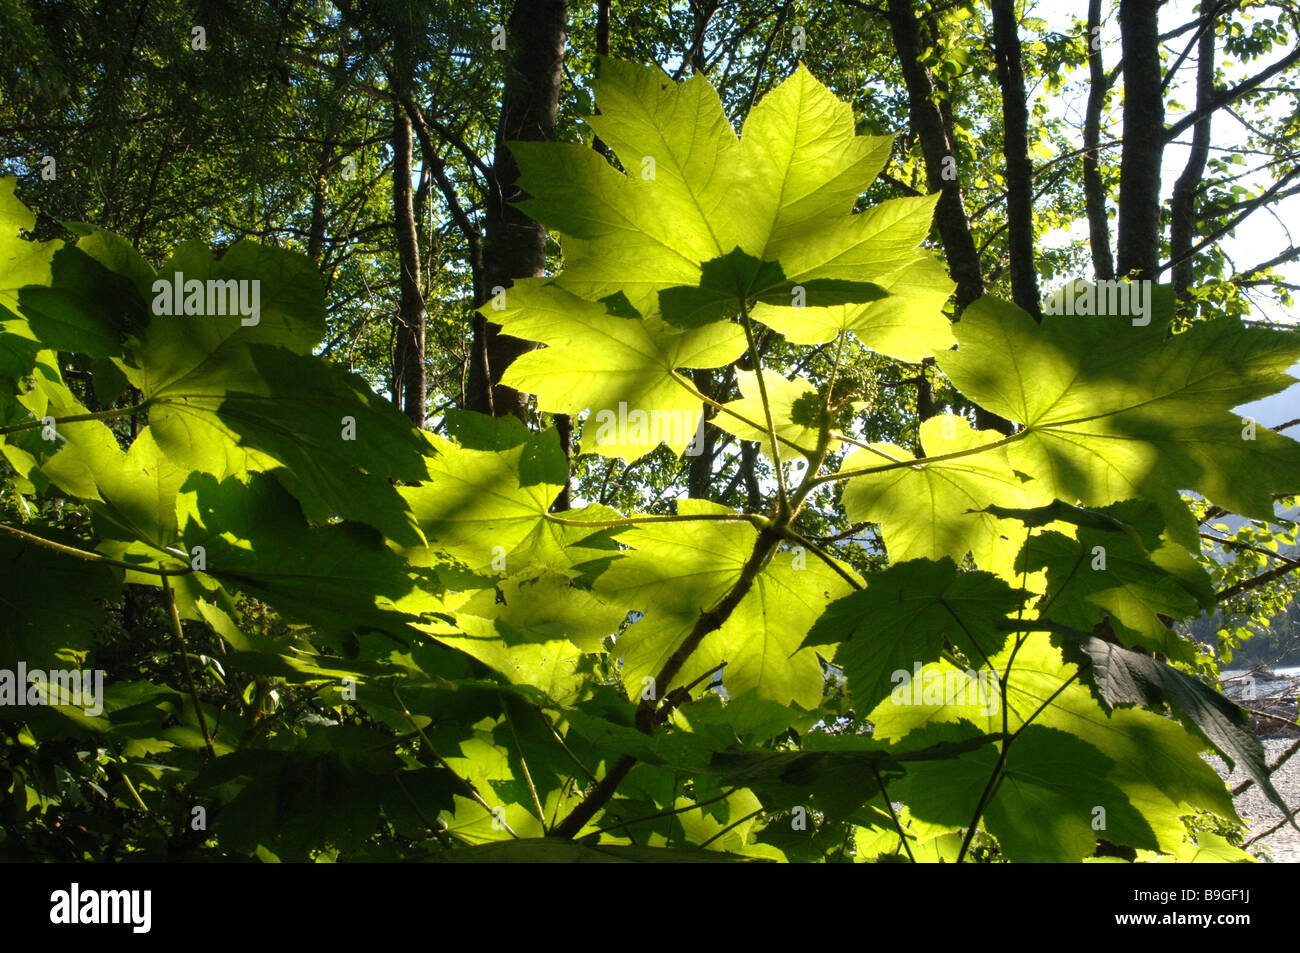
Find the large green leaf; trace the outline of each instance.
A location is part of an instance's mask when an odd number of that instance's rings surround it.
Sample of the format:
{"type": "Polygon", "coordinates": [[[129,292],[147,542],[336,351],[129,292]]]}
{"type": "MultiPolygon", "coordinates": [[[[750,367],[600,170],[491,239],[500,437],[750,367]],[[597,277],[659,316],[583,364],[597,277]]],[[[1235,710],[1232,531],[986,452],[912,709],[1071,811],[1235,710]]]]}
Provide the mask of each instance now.
{"type": "MultiPolygon", "coordinates": [[[[1178,850],[1187,832],[1180,817],[1204,810],[1235,820],[1233,804],[1221,779],[1199,755],[1201,744],[1176,723],[1152,712],[1128,708],[1107,710],[1091,695],[1091,689],[1079,683],[1077,667],[1065,661],[1046,635],[1030,634],[1009,645],[991,663],[1004,676],[1010,663],[1010,675],[1001,679],[999,702],[1005,702],[1008,729],[1014,732],[1033,718],[1033,724],[1066,732],[1096,749],[1111,762],[1105,779],[1121,790],[1155,835],[1163,852],[1178,850]]],[[[882,703],[867,716],[874,726],[873,736],[888,741],[908,739],[910,733],[932,725],[968,721],[988,735],[1003,732],[1002,704],[991,711],[967,693],[918,704],[882,703]]],[[[954,669],[945,662],[931,666],[941,679],[954,669]]],[[[934,740],[923,732],[916,743],[924,744],[934,740]]],[[[1109,812],[1111,801],[1101,805],[1109,812]]],[[[970,816],[955,823],[967,824],[970,816]]]]}
{"type": "Polygon", "coordinates": [[[720,320],[739,316],[742,303],[754,302],[801,310],[809,306],[826,307],[879,300],[885,296],[883,289],[873,283],[833,278],[804,279],[797,282],[786,277],[781,266],[777,262],[761,261],[736,248],[730,254],[702,263],[699,284],[672,287],[659,292],[659,309],[665,320],[675,327],[694,328],[720,320]]]}
{"type": "Polygon", "coordinates": [[[278,347],[250,345],[240,348],[225,348],[222,362],[207,362],[162,393],[145,395],[154,402],[149,421],[159,444],[176,463],[219,477],[245,478],[249,473],[268,469],[298,499],[308,517],[321,524],[336,516],[372,524],[397,541],[410,544],[420,541],[414,520],[391,481],[415,481],[426,476],[423,441],[407,419],[389,403],[376,396],[360,378],[322,361],[278,347]]]}
{"type": "Polygon", "coordinates": [[[248,779],[219,814],[214,828],[233,844],[251,852],[259,843],[272,844],[293,859],[305,860],[324,843],[343,848],[356,848],[373,836],[381,814],[394,822],[406,837],[427,835],[426,819],[444,805],[450,807],[457,782],[445,769],[403,765],[385,734],[348,725],[314,728],[290,750],[244,749],[218,758],[203,771],[196,784],[207,793],[218,785],[248,779]]]}
{"type": "Polygon", "coordinates": [[[407,637],[416,635],[406,624],[419,618],[394,607],[413,587],[402,560],[373,528],[358,523],[337,523],[321,527],[309,526],[295,500],[266,474],[254,474],[246,484],[231,477],[219,482],[207,474],[194,474],[181,489],[177,505],[182,546],[188,552],[202,545],[208,572],[222,582],[272,605],[288,619],[314,625],[330,635],[344,635],[371,628],[407,637]]]}
{"type": "Polygon", "coordinates": [[[864,711],[891,695],[891,690],[905,689],[909,698],[915,669],[939,659],[946,639],[962,648],[974,666],[985,667],[1006,639],[998,625],[1020,605],[1020,596],[998,578],[986,573],[959,573],[952,560],[920,560],[898,563],[869,577],[867,586],[830,604],[805,638],[806,645],[840,644],[833,660],[845,671],[855,705],[864,711]]]}
{"type": "Polygon", "coordinates": [[[36,337],[23,317],[18,301],[18,289],[33,285],[49,285],[51,278],[51,261],[61,244],[57,242],[31,242],[20,238],[20,231],[30,231],[35,225],[35,215],[17,200],[15,194],[16,178],[12,176],[0,177],[0,374],[13,380],[31,372],[39,347],[36,337]]]}
{"type": "Polygon", "coordinates": [[[938,357],[939,365],[964,395],[1026,428],[1007,448],[1012,467],[1035,478],[1052,497],[1100,506],[1124,499],[1160,500],[1190,488],[1241,514],[1268,518],[1273,513],[1272,494],[1300,487],[1300,444],[1262,427],[1255,431],[1230,411],[1285,388],[1295,381],[1285,372],[1300,359],[1300,339],[1290,332],[1247,328],[1227,317],[1204,322],[1170,338],[1162,322],[1135,327],[1130,318],[1117,316],[1047,316],[1041,326],[1014,305],[986,296],[967,308],[956,328],[960,349],[938,357]]]}
{"type": "Polygon", "coordinates": [[[583,451],[635,460],[664,442],[679,454],[693,438],[703,410],[702,402],[674,377],[676,369],[719,367],[735,359],[745,349],[744,333],[737,325],[721,323],[682,333],[664,325],[658,318],[618,317],[604,307],[566,292],[549,279],[519,281],[505,293],[506,308],[484,312],[514,336],[545,343],[547,348],[528,352],[514,361],[506,371],[504,382],[538,396],[539,408],[547,412],[577,414],[591,409],[583,437],[583,451]],[[619,420],[620,412],[625,419],[635,412],[646,415],[641,431],[605,424],[619,420]]]}
{"type": "MultiPolygon", "coordinates": [[[[984,810],[983,821],[1009,860],[1032,862],[1076,862],[1095,852],[1098,837],[1144,849],[1156,849],[1157,841],[1149,826],[1109,776],[1114,762],[1084,740],[1054,728],[1032,724],[1021,731],[1008,749],[1000,780],[984,810]],[[1104,827],[1093,826],[1104,816],[1104,827]]],[[[956,759],[927,760],[910,766],[906,777],[891,787],[891,795],[904,799],[915,817],[937,823],[969,825],[982,792],[997,763],[999,752],[986,746],[956,759]]],[[[944,730],[932,729],[928,737],[960,737],[965,733],[944,725],[944,730]]]]}
{"type": "MultiPolygon", "coordinates": [[[[494,436],[500,442],[495,449],[473,449],[432,435],[428,438],[435,452],[427,460],[430,478],[425,484],[400,490],[433,548],[408,548],[407,556],[416,565],[437,565],[447,553],[474,571],[494,574],[517,573],[530,566],[568,570],[577,562],[600,555],[596,552],[573,553],[571,549],[598,532],[598,527],[572,526],[548,518],[549,509],[568,477],[567,463],[554,430],[532,435],[521,427],[494,436]]],[[[583,523],[584,511],[566,511],[565,520],[583,523]]],[[[605,508],[592,508],[589,517],[618,516],[605,508]]]]}
{"type": "Polygon", "coordinates": [[[514,683],[536,687],[561,706],[573,703],[587,679],[581,667],[583,653],[600,651],[602,639],[616,632],[627,614],[622,610],[604,604],[589,592],[573,587],[567,577],[555,571],[504,580],[498,589],[482,589],[456,608],[456,622],[460,633],[435,632],[435,637],[442,643],[471,655],[514,683]]]}
{"type": "Polygon", "coordinates": [[[150,307],[152,316],[147,330],[135,352],[138,366],[132,370],[132,382],[147,395],[162,394],[207,363],[220,361],[224,348],[256,343],[279,345],[304,354],[319,342],[325,331],[324,289],[320,271],[302,254],[242,240],[217,257],[200,242],[188,242],[179,247],[157,273],[151,286],[150,307]],[[161,300],[166,294],[156,282],[163,282],[173,290],[178,273],[185,283],[197,280],[206,284],[201,310],[196,313],[175,313],[174,298],[165,307],[161,300]],[[251,305],[255,281],[258,312],[255,322],[233,308],[224,285],[221,296],[207,296],[206,282],[244,282],[245,301],[251,305]]]}
{"type": "MultiPolygon", "coordinates": [[[[618,539],[632,550],[614,562],[596,581],[597,592],[615,604],[646,613],[619,638],[613,653],[622,659],[624,681],[639,698],[644,678],[654,678],[703,613],[720,601],[737,584],[757,542],[757,531],[749,523],[706,520],[646,524],[618,533],[618,539]]],[[[806,553],[777,552],[756,576],[750,589],[721,627],[707,636],[671,685],[655,686],[659,696],[726,663],[722,681],[732,696],[750,691],[783,705],[792,702],[814,709],[822,697],[822,673],[813,649],[800,649],[802,639],[827,602],[849,591],[846,582],[835,572],[806,553]]],[[[698,500],[680,500],[679,516],[716,516],[731,513],[724,507],[698,500]]]]}
{"type": "Polygon", "coordinates": [[[139,332],[147,322],[145,302],[130,279],[111,270],[75,246],[64,246],[51,259],[50,285],[24,288],[18,294],[19,305],[35,336],[47,347],[97,357],[121,356],[126,335],[139,332]]]}
{"type": "Polygon", "coordinates": [[[1239,766],[1287,816],[1292,810],[1273,785],[1263,746],[1251,730],[1247,713],[1206,684],[1152,657],[1083,634],[1066,642],[1069,655],[1089,661],[1088,682],[1106,706],[1138,704],[1154,707],[1166,703],[1213,745],[1231,767],[1239,766]]]}
{"type": "Polygon", "coordinates": [[[1038,606],[1041,617],[1087,631],[1106,617],[1113,632],[1125,645],[1136,645],[1187,662],[1196,656],[1195,647],[1165,623],[1161,616],[1177,619],[1193,616],[1213,606],[1213,594],[1207,574],[1184,553],[1185,573],[1179,576],[1156,564],[1144,548],[1125,534],[1080,527],[1077,540],[1056,532],[1037,533],[1026,542],[1019,565],[1029,571],[1046,569],[1047,589],[1038,606]]]}
{"type": "MultiPolygon", "coordinates": [[[[21,660],[31,669],[80,668],[66,651],[83,652],[91,647],[98,629],[109,623],[105,603],[118,595],[121,581],[113,569],[101,564],[90,564],[7,534],[0,534],[0,668],[13,672],[21,660]]],[[[63,544],[85,549],[85,543],[49,527],[29,523],[24,531],[63,544]]]]}
{"type": "Polygon", "coordinates": [[[953,285],[942,265],[927,255],[889,274],[872,277],[872,283],[888,292],[885,298],[867,303],[803,308],[775,308],[759,302],[753,310],[754,316],[795,343],[810,345],[828,343],[841,331],[852,332],[863,345],[873,351],[908,362],[918,362],[924,358],[951,348],[955,342],[951,323],[942,310],[951,295],[953,285]]]}
{"type": "Polygon", "coordinates": [[[44,473],[64,491],[90,501],[99,535],[120,541],[141,543],[153,561],[167,557],[177,538],[176,495],[191,472],[176,465],[164,455],[147,426],[124,454],[110,428],[95,420],[65,425],[70,440],[41,467],[44,473]]]}
{"type": "Polygon", "coordinates": [[[423,444],[412,426],[391,404],[376,397],[364,380],[309,355],[324,329],[323,290],[318,269],[302,255],[240,241],[217,260],[197,242],[183,245],[159,272],[160,291],[151,305],[155,312],[139,340],[132,342],[123,370],[150,406],[150,423],[159,445],[176,464],[218,476],[245,479],[250,472],[269,469],[298,499],[310,519],[322,523],[335,516],[371,523],[399,542],[416,543],[421,539],[391,480],[415,481],[424,477],[423,444]],[[157,313],[179,273],[185,281],[234,282],[257,288],[260,311],[255,325],[213,298],[214,311],[191,314],[157,313]]]}
{"type": "MultiPolygon", "coordinates": [[[[789,444],[802,448],[811,454],[817,445],[819,430],[815,419],[809,419],[804,409],[810,407],[820,410],[821,402],[816,388],[803,379],[790,380],[770,373],[763,375],[763,383],[778,438],[789,443],[780,444],[785,460],[790,454],[789,444]]],[[[764,407],[758,382],[758,373],[738,369],[736,375],[742,398],[723,405],[723,410],[711,421],[717,426],[745,440],[757,441],[770,453],[771,439],[766,427],[764,407]]],[[[826,449],[831,452],[839,448],[839,441],[831,440],[826,449]]]]}
{"type": "MultiPolygon", "coordinates": [[[[798,322],[804,310],[837,303],[817,296],[833,287],[818,282],[858,283],[840,301],[868,301],[879,295],[860,284],[942,288],[924,304],[938,308],[952,287],[938,272],[907,271],[932,257],[917,247],[928,235],[934,198],[888,200],[866,213],[853,214],[856,200],[874,180],[889,153],[888,137],[857,137],[851,110],[801,68],[751,111],[740,140],[730,128],[716,93],[701,76],[677,85],[658,71],[607,59],[595,89],[600,112],[587,122],[614,151],[628,175],[615,172],[600,155],[580,148],[531,143],[511,144],[521,166],[521,185],[531,197],[521,207],[564,236],[565,270],[555,281],[562,287],[592,302],[621,294],[641,316],[660,308],[660,293],[669,288],[727,286],[733,293],[730,309],[722,301],[706,315],[690,308],[696,319],[734,314],[744,297],[763,297],[752,282],[718,282],[703,273],[706,265],[741,253],[763,270],[779,264],[783,285],[753,312],[760,321],[798,322]],[[803,289],[804,301],[794,300],[796,286],[803,289]]],[[[871,316],[859,313],[848,321],[867,327],[871,316]]]]}
{"type": "Polygon", "coordinates": [[[905,449],[889,444],[876,444],[850,454],[841,467],[845,471],[870,468],[876,470],[849,480],[844,491],[844,507],[849,519],[878,522],[891,559],[897,562],[918,558],[950,558],[959,562],[969,551],[979,567],[1009,578],[1025,536],[1023,527],[983,510],[991,499],[1008,506],[1030,506],[1042,499],[1037,484],[1025,485],[1013,470],[997,431],[975,431],[964,418],[942,413],[921,423],[920,442],[927,458],[950,454],[964,454],[952,459],[934,460],[916,459],[905,449]]]}

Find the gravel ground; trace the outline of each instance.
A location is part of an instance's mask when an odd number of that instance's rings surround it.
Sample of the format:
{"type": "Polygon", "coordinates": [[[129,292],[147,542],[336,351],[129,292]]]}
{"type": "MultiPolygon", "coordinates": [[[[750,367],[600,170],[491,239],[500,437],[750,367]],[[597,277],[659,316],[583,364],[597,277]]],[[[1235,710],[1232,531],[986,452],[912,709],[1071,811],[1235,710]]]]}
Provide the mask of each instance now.
{"type": "MultiPolygon", "coordinates": [[[[1237,811],[1249,824],[1251,836],[1270,829],[1285,816],[1263,794],[1256,785],[1252,785],[1234,800],[1237,811]]],[[[1255,844],[1269,847],[1273,862],[1286,863],[1300,863],[1300,832],[1289,826],[1285,826],[1255,844]]],[[[1273,783],[1285,802],[1293,808],[1300,804],[1300,750],[1274,772],[1272,776],[1273,783]]],[[[1296,740],[1291,738],[1263,738],[1263,743],[1269,764],[1273,764],[1296,740]]],[[[1245,776],[1239,769],[1230,773],[1219,756],[1207,756],[1207,760],[1232,787],[1245,780],[1245,776]]]]}

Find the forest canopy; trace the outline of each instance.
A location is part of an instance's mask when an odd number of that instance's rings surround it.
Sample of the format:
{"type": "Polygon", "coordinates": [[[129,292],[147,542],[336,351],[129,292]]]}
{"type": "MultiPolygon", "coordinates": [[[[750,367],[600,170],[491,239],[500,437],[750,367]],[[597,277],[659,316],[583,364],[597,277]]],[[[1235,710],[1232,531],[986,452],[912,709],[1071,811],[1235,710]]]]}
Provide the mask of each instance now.
{"type": "Polygon", "coordinates": [[[1284,224],[1300,199],[1300,5],[1246,0],[1078,3],[698,0],[689,3],[127,2],[0,0],[0,390],[0,855],[10,860],[1052,862],[1254,861],[1259,837],[1204,754],[1217,754],[1283,815],[1294,809],[1257,734],[1296,722],[1224,690],[1233,665],[1286,660],[1294,628],[1300,460],[1295,302],[1300,254],[1284,224]]]}

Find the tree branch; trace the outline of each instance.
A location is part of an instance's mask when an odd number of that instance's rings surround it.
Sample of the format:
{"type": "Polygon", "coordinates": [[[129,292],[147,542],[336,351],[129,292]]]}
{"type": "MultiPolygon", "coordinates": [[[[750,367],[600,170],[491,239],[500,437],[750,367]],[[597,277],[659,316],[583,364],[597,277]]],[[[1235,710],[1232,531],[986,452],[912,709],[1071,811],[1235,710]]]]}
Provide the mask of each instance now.
{"type": "Polygon", "coordinates": [[[1219,109],[1234,102],[1258,87],[1274,76],[1300,61],[1300,46],[1261,72],[1231,88],[1212,96],[1204,106],[1200,106],[1167,128],[1164,133],[1165,142],[1172,141],[1185,130],[1219,109]]]}

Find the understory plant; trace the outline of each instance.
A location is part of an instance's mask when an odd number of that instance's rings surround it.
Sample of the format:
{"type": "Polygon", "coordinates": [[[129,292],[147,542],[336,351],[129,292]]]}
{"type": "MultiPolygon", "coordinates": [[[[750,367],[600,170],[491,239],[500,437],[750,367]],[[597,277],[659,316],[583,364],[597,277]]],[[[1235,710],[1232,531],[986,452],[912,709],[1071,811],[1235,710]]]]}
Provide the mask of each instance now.
{"type": "Polygon", "coordinates": [[[1283,807],[1245,714],[1199,675],[1205,657],[1176,627],[1215,606],[1192,504],[1268,520],[1278,499],[1300,491],[1300,444],[1240,419],[1233,409],[1287,387],[1300,350],[1296,336],[1223,318],[1175,326],[1172,296],[1159,286],[1095,288],[1086,313],[1031,315],[991,295],[950,316],[951,280],[926,245],[936,196],[861,201],[892,151],[889,137],[857,136],[852,111],[802,68],[756,105],[737,136],[706,79],[675,83],[655,70],[605,60],[590,125],[613,157],[582,144],[516,143],[526,210],[560,238],[562,268],[494,290],[481,314],[534,347],[509,365],[503,383],[535,396],[538,419],[575,418],[578,462],[700,453],[706,427],[757,449],[750,508],[680,494],[669,506],[617,509],[581,498],[558,509],[571,469],[555,428],[458,411],[422,432],[360,379],[313,353],[325,331],[322,278],[304,255],[242,240],[220,254],[186,243],[156,269],[117,235],[73,223],[69,241],[28,241],[35,218],[0,184],[0,446],[6,465],[0,534],[0,670],[103,674],[102,696],[48,676],[0,704],[0,849],[25,858],[661,860],[1019,861],[1250,859],[1219,833],[1239,824],[1228,789],[1200,754],[1213,748],[1283,807]],[[879,383],[937,373],[953,399],[881,434],[876,411],[903,393],[879,383]],[[705,394],[698,372],[735,376],[734,400],[705,394]],[[826,533],[827,512],[853,529],[826,533]]]}

